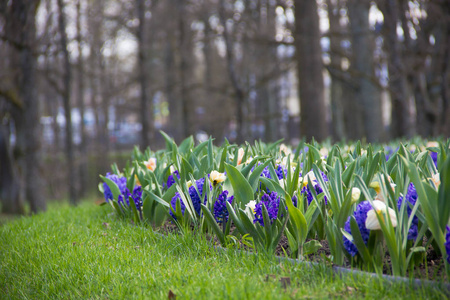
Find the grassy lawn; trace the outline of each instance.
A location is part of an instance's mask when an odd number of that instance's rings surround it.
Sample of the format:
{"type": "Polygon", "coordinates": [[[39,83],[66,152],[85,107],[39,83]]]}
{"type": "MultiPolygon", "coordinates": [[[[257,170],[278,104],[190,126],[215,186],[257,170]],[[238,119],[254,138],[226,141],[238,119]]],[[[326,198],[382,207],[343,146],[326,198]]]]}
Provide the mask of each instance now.
{"type": "Polygon", "coordinates": [[[369,298],[374,299],[387,298],[391,299],[404,298],[444,298],[444,294],[436,289],[415,289],[408,284],[388,284],[379,280],[348,276],[342,279],[334,275],[325,267],[311,269],[288,263],[279,263],[267,257],[250,257],[234,251],[222,252],[217,250],[201,236],[185,236],[171,235],[166,238],[156,235],[148,228],[134,226],[109,215],[111,207],[99,207],[87,201],[75,208],[59,204],[52,204],[48,212],[31,217],[25,217],[4,223],[0,227],[0,299],[45,299],[49,298],[76,299],[117,299],[144,298],[167,299],[170,291],[179,299],[200,299],[221,298],[243,299],[336,298],[369,298]],[[290,285],[279,281],[282,277],[290,278],[290,285]]]}

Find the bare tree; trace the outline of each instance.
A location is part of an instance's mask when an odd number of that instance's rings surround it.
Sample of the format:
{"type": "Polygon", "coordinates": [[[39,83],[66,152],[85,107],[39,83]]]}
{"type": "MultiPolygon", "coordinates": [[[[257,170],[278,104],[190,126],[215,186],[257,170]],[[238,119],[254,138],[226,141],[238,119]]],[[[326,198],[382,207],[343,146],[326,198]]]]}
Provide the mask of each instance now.
{"type": "Polygon", "coordinates": [[[37,212],[41,210],[46,210],[46,203],[43,192],[43,180],[41,172],[41,142],[40,107],[39,102],[36,96],[36,63],[35,51],[36,47],[36,31],[35,22],[36,14],[40,1],[32,0],[16,0],[10,2],[6,12],[6,32],[7,34],[6,38],[13,49],[11,52],[12,67],[15,72],[14,82],[19,101],[23,104],[21,108],[17,108],[13,109],[13,115],[17,137],[16,151],[17,155],[16,159],[20,166],[21,172],[23,179],[23,188],[25,191],[25,197],[29,204],[32,212],[37,212]]]}
{"type": "Polygon", "coordinates": [[[232,86],[234,90],[234,96],[236,111],[237,134],[236,139],[236,143],[242,143],[244,139],[244,109],[245,93],[243,88],[240,82],[236,71],[235,58],[233,51],[233,44],[229,32],[227,24],[226,7],[225,0],[220,0],[219,5],[219,16],[221,24],[223,28],[223,38],[225,42],[226,60],[228,75],[230,79],[232,86]]]}
{"type": "Polygon", "coordinates": [[[297,65],[299,94],[300,100],[301,134],[309,140],[314,137],[318,141],[325,139],[328,135],[324,94],[322,51],[320,44],[320,40],[319,19],[316,0],[295,1],[295,38],[297,65]]]}
{"type": "Polygon", "coordinates": [[[69,189],[69,201],[74,206],[77,202],[77,196],[75,182],[76,184],[75,170],[74,157],[73,134],[70,97],[71,91],[71,67],[69,54],[67,46],[66,21],[64,11],[64,5],[63,0],[57,0],[58,8],[58,25],[64,62],[63,81],[63,92],[62,94],[66,121],[65,130],[66,160],[67,158],[67,181],[69,189]]]}
{"type": "Polygon", "coordinates": [[[82,41],[83,43],[83,35],[81,29],[81,19],[82,15],[81,6],[82,1],[78,0],[76,6],[77,15],[76,20],[77,41],[78,51],[78,60],[77,65],[78,67],[77,72],[78,76],[77,81],[78,84],[77,89],[78,89],[77,94],[78,95],[77,102],[80,112],[81,119],[80,126],[80,138],[81,138],[79,146],[79,166],[80,186],[79,190],[80,192],[80,196],[83,196],[88,187],[87,160],[87,141],[85,123],[85,101],[84,97],[85,89],[85,72],[84,63],[82,41]]]}
{"type": "Polygon", "coordinates": [[[368,0],[349,0],[347,5],[350,22],[350,26],[352,46],[352,69],[355,73],[357,82],[357,87],[355,96],[362,106],[365,135],[369,142],[381,141],[384,137],[384,129],[382,123],[380,91],[375,81],[377,80],[374,73],[373,44],[371,33],[369,26],[369,13],[371,2],[368,0]]]}
{"type": "Polygon", "coordinates": [[[147,70],[148,66],[147,61],[147,50],[145,37],[146,32],[145,31],[146,25],[145,18],[146,8],[144,0],[137,0],[137,8],[139,23],[137,32],[138,46],[138,59],[137,61],[139,73],[139,81],[141,94],[140,97],[140,114],[142,127],[141,140],[141,148],[144,149],[150,145],[151,138],[153,135],[153,116],[151,106],[152,106],[151,101],[149,104],[148,97],[147,86],[149,82],[147,70]]]}

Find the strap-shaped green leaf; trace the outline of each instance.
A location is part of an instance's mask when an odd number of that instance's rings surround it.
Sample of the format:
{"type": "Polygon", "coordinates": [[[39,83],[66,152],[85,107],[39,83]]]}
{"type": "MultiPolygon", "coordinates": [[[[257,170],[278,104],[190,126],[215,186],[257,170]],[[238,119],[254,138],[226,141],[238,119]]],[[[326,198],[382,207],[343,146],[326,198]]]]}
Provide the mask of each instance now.
{"type": "Polygon", "coordinates": [[[201,209],[205,217],[206,222],[208,223],[216,235],[220,242],[222,246],[226,246],[225,243],[225,236],[224,234],[218,225],[210,210],[203,204],[201,204],[201,209]]]}
{"type": "MultiPolygon", "coordinates": [[[[440,178],[441,182],[439,187],[438,198],[438,209],[440,216],[439,215],[441,229],[443,230],[447,224],[450,216],[450,155],[443,164],[443,166],[441,169],[440,178]]],[[[442,153],[442,148],[441,151],[442,153]]]]}
{"type": "Polygon", "coordinates": [[[121,195],[120,189],[119,188],[115,182],[108,178],[104,176],[100,175],[100,176],[105,183],[107,184],[111,191],[115,200],[118,200],[118,196],[121,195]]]}
{"type": "Polygon", "coordinates": [[[351,234],[353,238],[353,244],[357,247],[358,251],[362,258],[365,262],[366,263],[370,265],[373,263],[372,258],[370,254],[368,249],[365,244],[358,226],[354,217],[355,216],[351,216],[350,221],[351,234]]]}
{"type": "Polygon", "coordinates": [[[151,191],[144,188],[143,190],[144,194],[147,194],[152,200],[156,201],[162,205],[168,208],[170,207],[170,203],[165,200],[159,197],[151,191]]]}
{"type": "Polygon", "coordinates": [[[234,201],[240,208],[244,208],[247,203],[254,198],[254,194],[252,188],[249,183],[243,175],[233,166],[229,164],[225,164],[225,168],[227,173],[227,177],[230,181],[233,188],[234,194],[234,201]]]}
{"type": "Polygon", "coordinates": [[[254,190],[255,192],[258,187],[259,182],[259,178],[264,169],[270,162],[271,161],[266,161],[265,163],[259,166],[255,167],[254,171],[251,174],[249,178],[249,183],[252,188],[253,192],[254,190]]]}
{"type": "Polygon", "coordinates": [[[305,217],[300,210],[295,207],[292,202],[291,197],[287,196],[289,197],[286,197],[286,202],[288,209],[289,217],[293,228],[293,232],[292,233],[297,241],[302,242],[306,241],[307,229],[307,223],[305,217]]]}

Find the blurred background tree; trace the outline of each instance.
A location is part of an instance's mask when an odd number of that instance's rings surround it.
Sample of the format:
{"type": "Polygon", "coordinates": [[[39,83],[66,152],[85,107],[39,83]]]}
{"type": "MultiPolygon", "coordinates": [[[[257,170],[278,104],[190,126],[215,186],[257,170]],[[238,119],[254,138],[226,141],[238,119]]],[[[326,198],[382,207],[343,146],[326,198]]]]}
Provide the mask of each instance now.
{"type": "Polygon", "coordinates": [[[67,192],[72,204],[96,188],[99,173],[106,173],[111,162],[127,158],[132,145],[149,146],[154,150],[164,146],[158,130],[163,130],[180,142],[185,136],[194,135],[199,141],[212,134],[219,144],[225,137],[233,143],[258,139],[269,142],[282,138],[295,145],[300,139],[364,140],[374,142],[400,137],[450,135],[450,2],[445,0],[167,0],[12,0],[0,2],[0,194],[2,212],[23,213],[26,202],[34,213],[45,208],[45,199],[63,197],[67,192]]]}

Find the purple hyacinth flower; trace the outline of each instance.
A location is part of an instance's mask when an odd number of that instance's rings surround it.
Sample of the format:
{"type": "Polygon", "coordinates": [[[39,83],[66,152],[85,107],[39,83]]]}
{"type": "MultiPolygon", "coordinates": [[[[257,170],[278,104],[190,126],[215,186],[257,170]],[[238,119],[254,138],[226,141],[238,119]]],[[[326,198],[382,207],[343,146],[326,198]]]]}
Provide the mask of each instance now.
{"type": "Polygon", "coordinates": [[[219,223],[226,222],[228,221],[229,213],[227,208],[226,203],[227,202],[231,204],[234,198],[234,196],[232,196],[228,198],[228,192],[229,191],[225,190],[218,196],[214,204],[214,216],[218,224],[219,223]]]}
{"type": "MultiPolygon", "coordinates": [[[[372,209],[372,207],[369,201],[365,201],[358,204],[358,205],[353,215],[354,216],[364,242],[367,245],[369,238],[370,230],[366,228],[365,224],[367,217],[367,212],[372,209]]],[[[347,251],[352,257],[356,255],[358,251],[357,247],[349,240],[343,235],[344,247],[347,251]]],[[[351,234],[350,219],[351,217],[349,216],[345,224],[344,228],[347,232],[351,234]]]]}
{"type": "Polygon", "coordinates": [[[446,226],[446,242],[444,243],[447,255],[446,260],[447,258],[447,263],[449,263],[450,265],[450,226],[446,226]]]}
{"type": "MultiPolygon", "coordinates": [[[[400,196],[397,203],[398,209],[400,209],[404,199],[405,198],[407,202],[405,203],[407,212],[409,218],[412,212],[412,209],[416,203],[418,196],[415,187],[413,183],[410,183],[407,193],[405,197],[400,196]]],[[[418,221],[419,221],[417,216],[414,216],[412,221],[411,226],[408,231],[408,240],[414,240],[417,238],[418,232],[418,221]]]]}
{"type": "MultiPolygon", "coordinates": [[[[108,172],[105,177],[113,181],[118,187],[122,195],[127,195],[128,193],[127,185],[127,181],[126,177],[120,177],[116,174],[112,174],[108,172]]],[[[114,199],[113,195],[109,187],[105,181],[103,184],[105,201],[107,202],[114,199]]]]}
{"type": "Polygon", "coordinates": [[[170,188],[175,182],[174,175],[179,179],[180,179],[180,175],[178,170],[175,170],[170,176],[169,174],[166,184],[167,188],[170,188]]]}
{"type": "Polygon", "coordinates": [[[268,212],[269,218],[272,224],[275,219],[277,219],[280,201],[280,196],[279,198],[276,192],[272,192],[269,194],[264,194],[261,199],[261,201],[256,204],[255,209],[255,220],[254,218],[253,223],[258,223],[262,226],[264,226],[263,213],[262,205],[264,204],[265,205],[268,212]]]}
{"type": "MultiPolygon", "coordinates": [[[[193,186],[189,187],[189,195],[191,199],[194,209],[199,216],[200,214],[201,208],[201,204],[202,202],[198,193],[197,192],[196,187],[193,186]]],[[[198,179],[195,183],[200,194],[202,195],[204,194],[203,204],[205,204],[207,200],[207,198],[206,191],[202,190],[204,189],[205,178],[198,179]]],[[[171,205],[175,211],[177,199],[180,201],[182,214],[184,215],[185,207],[185,205],[182,200],[179,193],[177,192],[171,201],[171,205]]],[[[176,219],[171,210],[170,212],[169,212],[172,217],[176,219]]],[[[211,191],[212,187],[209,183],[209,185],[211,191]]]]}

